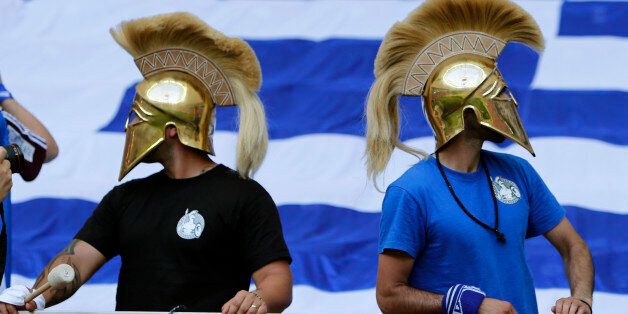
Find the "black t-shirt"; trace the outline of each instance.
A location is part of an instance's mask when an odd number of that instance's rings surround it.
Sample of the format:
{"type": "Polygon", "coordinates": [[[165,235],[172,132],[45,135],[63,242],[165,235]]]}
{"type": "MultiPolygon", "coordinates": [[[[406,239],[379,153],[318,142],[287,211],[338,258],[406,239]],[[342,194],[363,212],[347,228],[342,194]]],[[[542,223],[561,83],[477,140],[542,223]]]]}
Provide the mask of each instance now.
{"type": "Polygon", "coordinates": [[[184,305],[187,311],[220,311],[222,305],[240,290],[248,290],[252,273],[269,263],[278,260],[292,262],[284,239],[276,205],[261,185],[250,179],[243,179],[234,171],[221,164],[213,169],[196,177],[185,179],[171,179],[162,171],[145,178],[131,181],[116,187],[105,196],[76,237],[92,245],[108,259],[120,254],[122,262],[118,283],[116,310],[169,311],[177,305],[184,305]]]}

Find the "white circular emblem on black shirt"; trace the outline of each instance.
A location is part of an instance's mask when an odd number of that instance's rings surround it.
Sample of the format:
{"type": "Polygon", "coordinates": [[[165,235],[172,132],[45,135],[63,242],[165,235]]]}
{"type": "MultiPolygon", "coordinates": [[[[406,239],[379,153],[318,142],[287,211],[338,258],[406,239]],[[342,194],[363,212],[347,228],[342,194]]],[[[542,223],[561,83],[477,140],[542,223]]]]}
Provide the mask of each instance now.
{"type": "Polygon", "coordinates": [[[513,204],[517,202],[521,198],[521,194],[519,189],[513,181],[497,176],[493,181],[493,186],[496,198],[503,203],[508,204],[513,204]]]}
{"type": "Polygon", "coordinates": [[[204,219],[197,210],[189,211],[189,209],[186,209],[184,216],[179,219],[176,229],[177,233],[181,238],[186,239],[195,239],[200,237],[203,231],[205,224],[204,219]]]}

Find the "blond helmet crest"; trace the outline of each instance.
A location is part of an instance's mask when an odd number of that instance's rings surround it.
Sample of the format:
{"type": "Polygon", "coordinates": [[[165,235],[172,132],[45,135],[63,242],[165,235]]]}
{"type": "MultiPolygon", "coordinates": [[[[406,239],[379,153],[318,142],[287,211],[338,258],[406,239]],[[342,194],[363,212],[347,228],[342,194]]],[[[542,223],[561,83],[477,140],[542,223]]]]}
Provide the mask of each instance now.
{"type": "Polygon", "coordinates": [[[428,0],[389,30],[380,47],[375,62],[375,81],[371,87],[366,105],[367,127],[367,146],[366,153],[368,174],[373,180],[384,170],[395,147],[421,158],[427,156],[426,152],[404,145],[399,139],[399,120],[398,97],[402,95],[423,96],[423,111],[434,133],[437,151],[464,130],[463,112],[470,109],[475,115],[480,125],[516,142],[534,154],[516,109],[518,105],[496,66],[496,60],[509,41],[520,42],[538,50],[543,50],[543,37],[537,24],[528,13],[509,0],[428,0]]]}
{"type": "Polygon", "coordinates": [[[243,40],[226,36],[211,27],[194,15],[180,12],[160,15],[124,22],[110,30],[115,41],[134,57],[135,63],[145,79],[136,86],[136,94],[126,126],[126,141],[119,179],[121,179],[138,164],[164,140],[164,130],[170,124],[177,128],[179,139],[183,144],[210,154],[214,154],[212,139],[215,126],[215,107],[237,105],[239,109],[239,129],[237,153],[237,169],[242,176],[248,177],[258,169],[265,155],[268,141],[264,110],[257,93],[261,85],[261,72],[259,62],[251,47],[243,40]]]}

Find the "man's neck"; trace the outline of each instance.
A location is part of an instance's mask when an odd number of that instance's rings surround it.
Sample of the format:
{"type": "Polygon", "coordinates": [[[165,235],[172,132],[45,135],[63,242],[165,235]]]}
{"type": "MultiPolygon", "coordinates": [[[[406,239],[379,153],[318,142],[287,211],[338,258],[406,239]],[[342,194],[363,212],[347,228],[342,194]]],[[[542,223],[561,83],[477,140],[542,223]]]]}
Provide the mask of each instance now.
{"type": "Polygon", "coordinates": [[[483,140],[476,138],[472,138],[468,137],[466,132],[463,132],[449,142],[446,147],[441,150],[438,154],[439,159],[442,164],[448,168],[460,172],[467,173],[474,172],[478,168],[483,140]]]}
{"type": "Polygon", "coordinates": [[[172,147],[170,154],[165,160],[161,162],[164,167],[166,175],[171,178],[178,179],[182,179],[194,177],[214,168],[217,164],[210,159],[183,145],[172,147]]]}

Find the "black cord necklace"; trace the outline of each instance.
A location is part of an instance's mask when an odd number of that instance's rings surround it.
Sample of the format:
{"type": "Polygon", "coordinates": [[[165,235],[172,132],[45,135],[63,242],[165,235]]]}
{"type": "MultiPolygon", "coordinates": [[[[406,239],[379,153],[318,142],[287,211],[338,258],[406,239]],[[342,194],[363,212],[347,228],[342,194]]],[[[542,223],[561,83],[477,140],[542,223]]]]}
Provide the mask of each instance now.
{"type": "Polygon", "coordinates": [[[506,242],[505,234],[499,231],[499,222],[498,205],[489,171],[484,160],[485,159],[480,158],[480,162],[485,172],[490,189],[493,203],[494,207],[495,219],[495,227],[493,228],[481,221],[470,213],[465,207],[455,193],[452,186],[447,177],[445,173],[442,165],[439,160],[438,153],[436,153],[436,159],[438,168],[451,194],[459,206],[468,217],[476,223],[487,230],[495,233],[499,242],[504,243],[506,242]]]}

